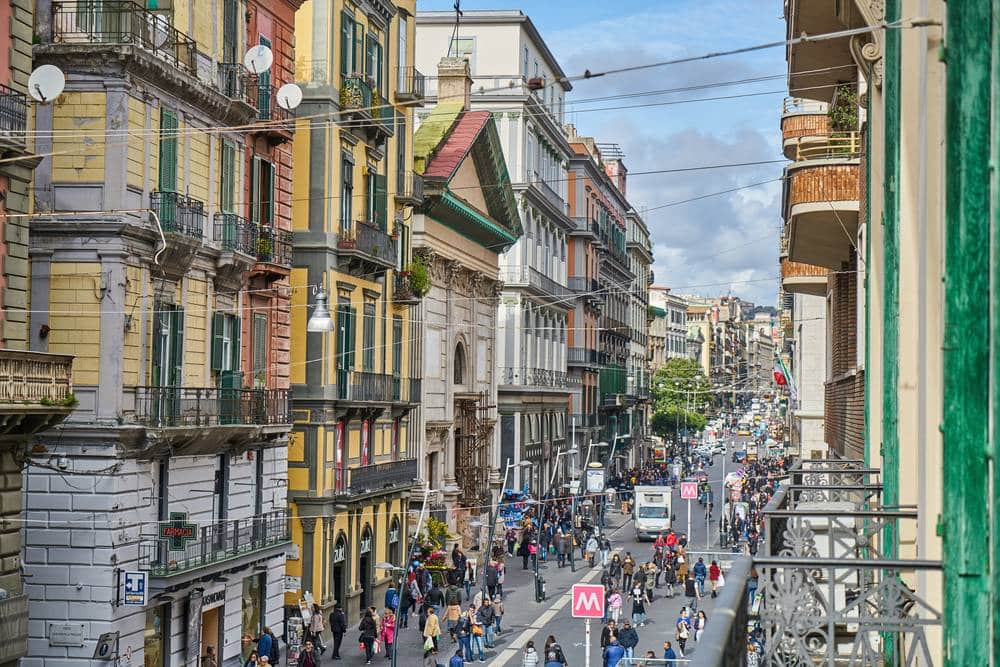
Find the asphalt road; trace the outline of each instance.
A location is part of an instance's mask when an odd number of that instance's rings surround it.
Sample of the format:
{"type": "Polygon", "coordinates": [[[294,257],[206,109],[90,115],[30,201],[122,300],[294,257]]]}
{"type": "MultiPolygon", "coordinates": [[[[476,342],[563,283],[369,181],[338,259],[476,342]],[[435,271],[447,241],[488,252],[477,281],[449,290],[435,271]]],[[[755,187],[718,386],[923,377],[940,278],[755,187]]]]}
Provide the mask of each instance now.
{"type": "MultiPolygon", "coordinates": [[[[554,561],[540,565],[540,575],[546,579],[547,600],[538,604],[534,600],[532,570],[522,571],[520,559],[509,559],[505,596],[504,630],[497,639],[495,649],[487,650],[485,663],[494,667],[520,667],[523,648],[530,639],[540,651],[549,635],[554,635],[561,645],[571,667],[585,665],[585,621],[571,617],[570,590],[574,583],[599,583],[601,572],[600,566],[590,568],[578,560],[575,573],[568,567],[558,569],[554,561]]],[[[637,629],[639,640],[635,655],[641,658],[649,648],[660,658],[664,640],[674,641],[674,620],[687,600],[680,596],[664,598],[662,589],[657,589],[652,605],[647,604],[647,625],[637,629]]],[[[689,556],[692,566],[699,556],[704,557],[706,564],[713,560],[727,561],[732,555],[718,546],[718,508],[707,527],[704,507],[691,500],[689,556]]],[[[631,519],[618,513],[610,513],[608,527],[613,548],[623,554],[628,551],[640,564],[652,558],[652,543],[636,543],[631,519]]],[[[401,631],[398,640],[397,665],[419,667],[422,663],[421,638],[414,622],[401,631]]],[[[722,482],[726,473],[736,469],[730,458],[740,439],[729,442],[725,454],[715,456],[712,467],[707,468],[717,507],[722,505],[722,482]]],[[[342,650],[344,661],[332,664],[364,665],[364,657],[358,652],[356,632],[349,632],[342,650]]],[[[679,490],[674,490],[674,500],[676,518],[675,531],[688,532],[688,501],[679,500],[679,490]]],[[[591,622],[591,667],[601,666],[600,636],[603,624],[596,620],[591,622]]],[[[447,665],[456,648],[445,634],[442,638],[438,662],[447,665]]],[[[713,600],[706,596],[699,604],[711,624],[713,600]]],[[[688,656],[697,651],[697,643],[688,641],[688,656]]],[[[387,656],[379,654],[374,664],[387,664],[387,656]]],[[[632,604],[626,603],[623,612],[630,613],[632,604]]]]}

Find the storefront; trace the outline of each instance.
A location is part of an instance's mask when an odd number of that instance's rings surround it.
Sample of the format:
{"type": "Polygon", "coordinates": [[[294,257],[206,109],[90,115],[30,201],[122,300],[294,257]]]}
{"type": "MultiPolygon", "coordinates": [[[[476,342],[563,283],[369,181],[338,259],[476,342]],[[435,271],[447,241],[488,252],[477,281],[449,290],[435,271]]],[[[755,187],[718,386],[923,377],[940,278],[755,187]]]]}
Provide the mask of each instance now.
{"type": "Polygon", "coordinates": [[[361,590],[360,608],[362,615],[366,608],[374,604],[374,561],[372,531],[370,525],[366,524],[363,529],[359,546],[358,579],[361,590]]]}
{"type": "Polygon", "coordinates": [[[170,603],[147,608],[144,635],[144,667],[168,667],[167,661],[169,654],[169,637],[170,603]]]}
{"type": "Polygon", "coordinates": [[[244,661],[248,658],[251,651],[264,626],[263,620],[265,589],[265,574],[256,574],[243,579],[241,602],[242,606],[241,615],[241,636],[243,640],[241,644],[241,654],[244,661]]]}

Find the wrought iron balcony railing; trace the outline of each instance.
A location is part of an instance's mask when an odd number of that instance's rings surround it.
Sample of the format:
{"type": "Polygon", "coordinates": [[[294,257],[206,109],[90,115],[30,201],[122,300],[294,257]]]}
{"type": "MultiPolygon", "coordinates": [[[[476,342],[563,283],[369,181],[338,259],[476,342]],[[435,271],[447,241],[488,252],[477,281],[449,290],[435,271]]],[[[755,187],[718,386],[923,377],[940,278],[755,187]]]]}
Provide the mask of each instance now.
{"type": "Polygon", "coordinates": [[[420,401],[421,395],[421,378],[402,378],[393,376],[392,383],[392,401],[399,403],[416,403],[420,401]]]}
{"type": "Polygon", "coordinates": [[[373,98],[372,89],[366,77],[360,76],[345,77],[340,92],[340,105],[342,110],[349,111],[359,111],[371,115],[372,102],[373,98]]]}
{"type": "Polygon", "coordinates": [[[0,142],[12,146],[24,146],[26,142],[27,114],[27,101],[26,96],[0,83],[0,142]]]}
{"type": "Polygon", "coordinates": [[[139,47],[161,59],[169,65],[193,75],[197,73],[196,55],[197,47],[195,40],[175,28],[172,24],[169,15],[149,10],[137,2],[130,0],[61,0],[52,3],[52,25],[54,41],[64,43],[93,43],[131,45],[139,47]]]}
{"type": "Polygon", "coordinates": [[[256,102],[254,105],[258,110],[258,120],[262,121],[279,122],[286,121],[292,118],[292,112],[278,105],[277,91],[276,87],[257,82],[251,83],[251,93],[256,96],[256,102]]]}
{"type": "Polygon", "coordinates": [[[147,387],[135,388],[135,422],[143,426],[154,428],[258,425],[278,425],[291,423],[290,391],[286,389],[238,389],[213,387],[201,388],[168,386],[164,387],[147,387]]]}
{"type": "Polygon", "coordinates": [[[398,203],[407,204],[416,206],[422,203],[424,198],[423,189],[423,180],[420,175],[410,171],[401,171],[397,173],[397,189],[395,196],[398,203]]]}
{"type": "Polygon", "coordinates": [[[196,527],[194,539],[187,541],[183,549],[178,551],[170,550],[167,541],[149,540],[139,544],[139,567],[153,577],[170,577],[204,567],[223,563],[287,544],[291,542],[291,524],[286,510],[276,510],[259,516],[220,522],[206,526],[196,527]]]}
{"type": "Polygon", "coordinates": [[[219,73],[219,90],[228,98],[242,102],[256,109],[258,104],[257,89],[252,77],[242,63],[219,63],[218,67],[219,73]]]}
{"type": "Polygon", "coordinates": [[[569,289],[578,293],[593,293],[600,290],[600,286],[599,282],[596,278],[576,277],[570,277],[567,281],[569,289]]]}
{"type": "Polygon", "coordinates": [[[28,619],[28,596],[22,594],[0,599],[0,663],[15,663],[18,659],[27,655],[28,619]]]}
{"type": "Polygon", "coordinates": [[[421,297],[417,295],[412,286],[412,275],[407,271],[398,271],[394,273],[393,282],[393,302],[397,304],[414,305],[420,302],[421,297]]]}
{"type": "Polygon", "coordinates": [[[573,293],[570,289],[562,285],[533,267],[529,266],[514,266],[503,269],[500,274],[501,279],[507,286],[517,286],[521,285],[528,286],[545,295],[562,299],[572,297],[573,293]]]}
{"type": "Polygon", "coordinates": [[[348,488],[351,493],[360,493],[371,492],[387,488],[391,488],[414,485],[418,477],[418,464],[415,458],[407,459],[352,468],[348,470],[348,488]]]}
{"type": "Polygon", "coordinates": [[[598,353],[596,349],[592,349],[581,347],[569,347],[567,350],[567,360],[569,364],[578,365],[598,365],[598,353]]]}
{"type": "Polygon", "coordinates": [[[160,226],[164,232],[171,232],[198,239],[203,238],[205,225],[207,218],[203,202],[186,196],[177,192],[152,191],[150,195],[150,207],[157,217],[160,226]]]}
{"type": "Polygon", "coordinates": [[[545,369],[521,367],[505,367],[501,369],[500,384],[544,388],[565,388],[570,386],[569,376],[566,372],[545,369]]]}
{"type": "Polygon", "coordinates": [[[568,213],[568,204],[564,201],[562,196],[554,190],[544,178],[537,171],[531,170],[528,175],[528,181],[531,186],[535,188],[556,208],[564,213],[568,213]]]}
{"type": "Polygon", "coordinates": [[[337,371],[336,393],[338,400],[362,402],[405,403],[415,403],[420,400],[421,382],[420,378],[402,378],[387,374],[363,371],[349,371],[341,369],[337,371]]]}
{"type": "Polygon", "coordinates": [[[258,248],[258,226],[242,217],[232,213],[220,213],[215,213],[214,232],[214,237],[223,249],[241,253],[252,257],[256,256],[258,248]]]}
{"type": "Polygon", "coordinates": [[[255,254],[259,262],[267,264],[272,264],[285,267],[291,267],[293,255],[293,236],[292,232],[267,226],[259,226],[257,230],[257,237],[255,254]]]}
{"type": "Polygon", "coordinates": [[[425,78],[423,74],[414,67],[397,67],[396,72],[397,76],[395,98],[400,101],[418,101],[424,99],[425,95],[425,78]]]}
{"type": "Polygon", "coordinates": [[[357,220],[349,232],[342,232],[338,241],[338,250],[361,255],[386,267],[394,266],[396,262],[396,243],[389,234],[374,224],[357,220]]]}

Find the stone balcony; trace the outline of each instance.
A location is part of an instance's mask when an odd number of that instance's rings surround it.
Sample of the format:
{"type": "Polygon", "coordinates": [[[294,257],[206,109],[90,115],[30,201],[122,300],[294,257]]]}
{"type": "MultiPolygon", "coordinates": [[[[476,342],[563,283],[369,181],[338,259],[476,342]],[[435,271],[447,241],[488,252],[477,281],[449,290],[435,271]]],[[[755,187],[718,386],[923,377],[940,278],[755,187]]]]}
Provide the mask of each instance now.
{"type": "Polygon", "coordinates": [[[792,261],[783,256],[780,261],[782,286],[785,292],[818,296],[825,296],[827,291],[827,269],[820,267],[792,261]]]}
{"type": "Polygon", "coordinates": [[[784,155],[789,159],[795,159],[799,145],[809,145],[818,141],[823,141],[830,133],[830,128],[827,104],[806,99],[789,97],[784,99],[782,111],[781,127],[784,155]]]}
{"type": "Polygon", "coordinates": [[[34,352],[0,349],[0,439],[17,439],[50,428],[64,420],[72,411],[76,403],[72,390],[72,356],[34,352]]]}
{"type": "Polygon", "coordinates": [[[860,191],[860,171],[861,140],[858,132],[845,132],[826,135],[822,140],[796,144],[794,162],[786,168],[787,184],[785,190],[784,213],[787,225],[788,260],[838,270],[843,262],[847,261],[857,235],[860,191]]]}

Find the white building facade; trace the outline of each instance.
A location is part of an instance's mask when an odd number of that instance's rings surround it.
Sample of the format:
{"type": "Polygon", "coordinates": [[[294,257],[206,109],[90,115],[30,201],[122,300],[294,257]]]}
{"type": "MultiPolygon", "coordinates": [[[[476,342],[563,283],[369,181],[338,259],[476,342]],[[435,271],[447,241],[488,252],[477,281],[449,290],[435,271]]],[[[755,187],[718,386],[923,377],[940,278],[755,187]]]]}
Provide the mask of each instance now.
{"type": "MultiPolygon", "coordinates": [[[[503,285],[496,325],[496,350],[498,427],[494,432],[500,462],[532,463],[514,468],[507,487],[526,488],[538,495],[567,478],[569,458],[557,455],[567,450],[567,417],[570,389],[567,371],[567,316],[576,298],[567,287],[567,241],[571,226],[566,203],[566,165],[571,151],[562,128],[563,99],[571,87],[569,83],[552,84],[565,76],[529,18],[519,11],[466,11],[454,36],[454,12],[422,12],[417,15],[416,66],[429,72],[446,53],[468,59],[472,77],[471,109],[493,110],[524,234],[500,259],[499,276],[503,285]]],[[[427,97],[437,99],[437,83],[428,80],[427,97]]]]}

